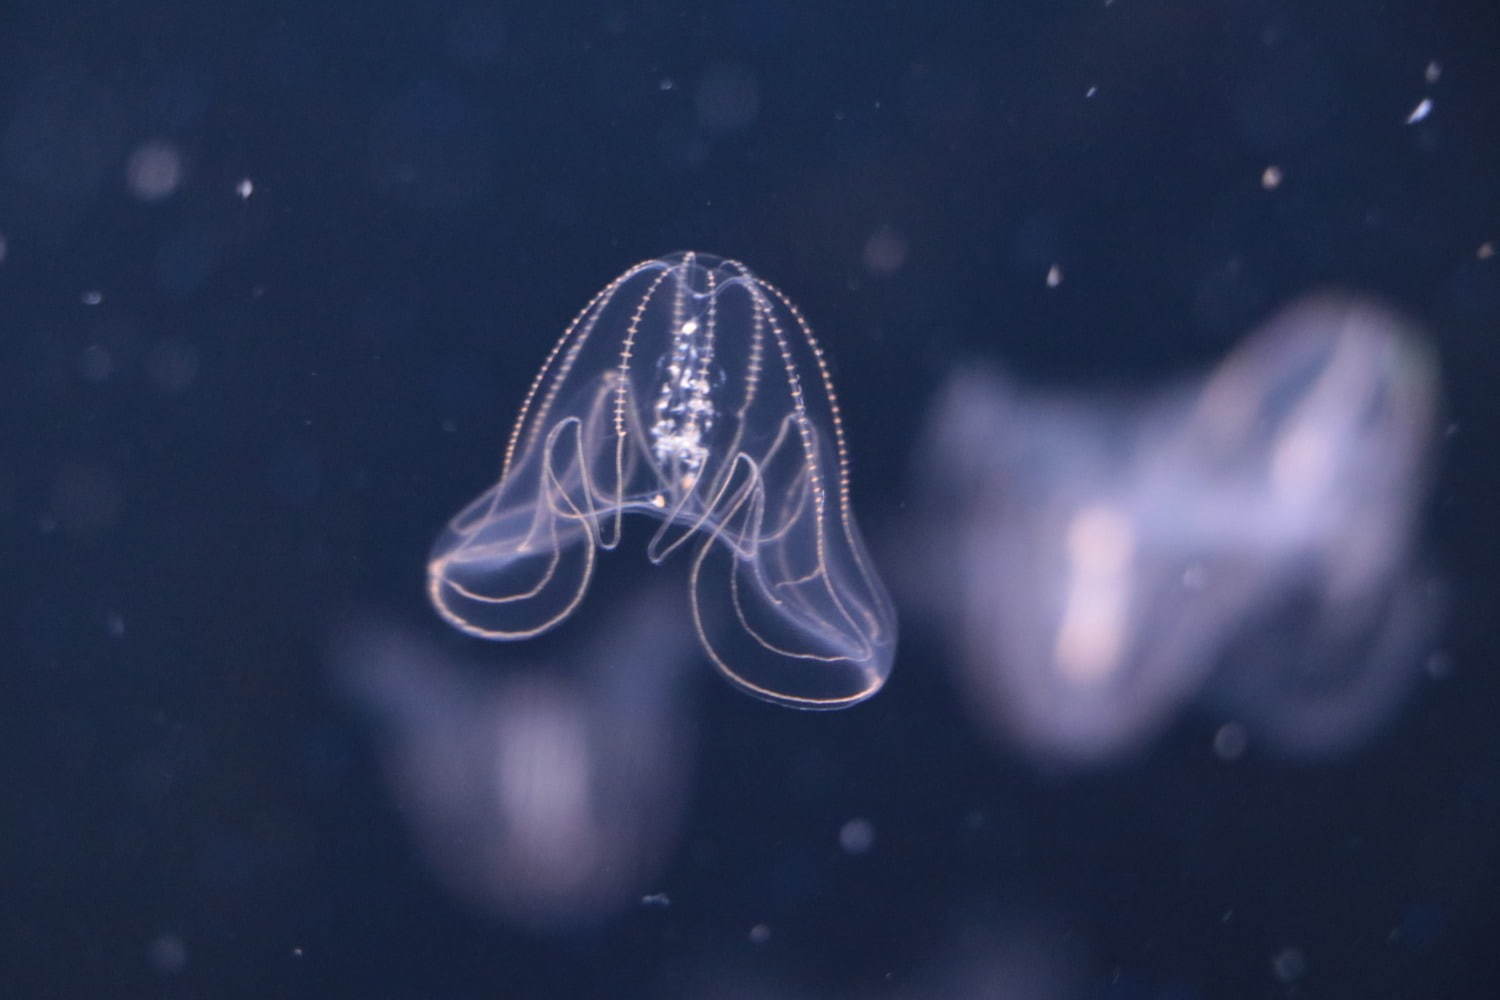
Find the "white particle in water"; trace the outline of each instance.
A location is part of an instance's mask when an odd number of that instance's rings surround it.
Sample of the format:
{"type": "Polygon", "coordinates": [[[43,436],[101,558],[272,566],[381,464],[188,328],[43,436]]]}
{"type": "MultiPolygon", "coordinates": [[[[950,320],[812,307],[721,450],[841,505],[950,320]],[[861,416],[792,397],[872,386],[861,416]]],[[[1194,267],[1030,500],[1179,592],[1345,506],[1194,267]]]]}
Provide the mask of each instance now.
{"type": "Polygon", "coordinates": [[[182,155],[173,145],[161,141],[152,141],[141,145],[130,154],[126,167],[126,186],[138,200],[149,202],[160,201],[170,196],[178,189],[185,172],[182,155]]]}
{"type": "Polygon", "coordinates": [[[839,841],[842,848],[846,853],[854,855],[867,853],[873,846],[875,838],[875,831],[872,823],[866,819],[858,817],[846,822],[839,831],[839,841]]]}
{"type": "Polygon", "coordinates": [[[1284,983],[1289,983],[1301,978],[1306,973],[1306,958],[1300,950],[1294,947],[1285,947],[1272,958],[1272,969],[1277,978],[1284,983]]]}
{"type": "Polygon", "coordinates": [[[1405,123],[1409,125],[1417,123],[1427,118],[1433,108],[1433,102],[1431,98],[1424,97],[1413,109],[1405,119],[1405,123]]]}
{"type": "Polygon", "coordinates": [[[153,969],[162,975],[172,975],[181,972],[186,966],[188,957],[186,946],[180,937],[171,933],[162,933],[149,944],[147,951],[147,960],[153,969]]]}

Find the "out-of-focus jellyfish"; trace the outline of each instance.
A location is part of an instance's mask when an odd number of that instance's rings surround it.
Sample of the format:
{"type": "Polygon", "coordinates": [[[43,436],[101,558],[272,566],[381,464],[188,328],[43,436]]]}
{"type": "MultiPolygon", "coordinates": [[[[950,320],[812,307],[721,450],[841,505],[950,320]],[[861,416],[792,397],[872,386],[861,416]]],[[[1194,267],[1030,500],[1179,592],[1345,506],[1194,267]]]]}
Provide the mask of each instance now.
{"type": "Polygon", "coordinates": [[[670,981],[655,994],[699,1000],[797,1000],[834,995],[851,1000],[1063,1000],[1099,994],[1095,956],[1086,928],[1048,903],[1032,899],[996,914],[1003,905],[989,898],[981,914],[959,902],[925,928],[920,941],[926,952],[891,963],[902,970],[898,975],[856,977],[854,987],[831,994],[826,969],[814,978],[791,962],[796,958],[827,961],[816,941],[800,935],[770,956],[760,947],[778,938],[764,925],[754,925],[747,936],[751,948],[725,948],[721,942],[715,950],[684,956],[671,966],[670,981]]]}
{"type": "Polygon", "coordinates": [[[963,685],[978,716],[1039,756],[1070,763],[1108,759],[1142,744],[1205,690],[1263,740],[1295,754],[1347,746],[1391,713],[1416,675],[1433,616],[1427,589],[1414,576],[1412,533],[1426,488],[1437,398],[1436,365],[1410,327],[1384,308],[1363,300],[1327,296],[1302,301],[1275,318],[1198,384],[1134,402],[1025,391],[996,374],[970,370],[954,375],[938,402],[918,456],[928,525],[908,588],[950,630],[957,644],[963,685]]]}
{"type": "Polygon", "coordinates": [[[885,994],[885,1000],[930,1000],[934,998],[964,998],[968,1000],[1067,1000],[1089,994],[1091,957],[1087,935],[1071,921],[1059,917],[1043,904],[1036,907],[1040,912],[1007,914],[999,923],[964,919],[961,913],[950,915],[952,926],[932,931],[939,948],[908,975],[906,983],[885,994]]]}
{"type": "Polygon", "coordinates": [[[645,548],[653,564],[689,547],[689,607],[702,647],[725,676],[748,693],[797,708],[840,708],[875,694],[890,672],[896,637],[895,615],[854,519],[843,423],[823,352],[802,314],[784,294],[739,263],[689,251],[638,264],[607,285],[577,316],[547,357],[523,403],[509,442],[500,481],[455,515],[431,553],[428,591],[437,610],[449,623],[470,634],[493,639],[526,639],[568,619],[584,598],[599,552],[619,545],[624,514],[640,513],[661,522],[645,548]]]}
{"type": "Polygon", "coordinates": [[[689,632],[672,626],[675,608],[660,589],[651,589],[616,607],[586,645],[525,669],[508,662],[503,673],[457,661],[427,642],[391,626],[361,622],[346,627],[336,639],[333,656],[337,686],[372,720],[389,784],[424,859],[450,892],[520,925],[548,931],[592,924],[658,888],[651,883],[675,845],[692,758],[680,688],[685,667],[696,659],[689,632]]]}

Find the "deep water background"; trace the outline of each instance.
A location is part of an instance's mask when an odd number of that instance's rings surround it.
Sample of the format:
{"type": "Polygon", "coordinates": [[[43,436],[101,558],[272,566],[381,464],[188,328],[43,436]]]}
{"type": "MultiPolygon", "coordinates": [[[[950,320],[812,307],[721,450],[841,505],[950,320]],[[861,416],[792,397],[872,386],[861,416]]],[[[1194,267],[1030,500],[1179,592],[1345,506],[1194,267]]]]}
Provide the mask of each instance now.
{"type": "Polygon", "coordinates": [[[1492,997],[1500,987],[1492,930],[1500,913],[1500,650],[1496,375],[1500,231],[1500,9],[1487,2],[1218,2],[415,4],[12,2],[0,9],[0,753],[0,994],[16,997],[965,996],[924,971],[973,930],[1027,920],[1078,952],[1076,997],[1492,997]],[[449,898],[427,875],[383,784],[363,721],[333,693],[326,666],[330,630],[353,614],[379,613],[468,655],[483,654],[431,616],[422,590],[425,554],[442,522],[494,477],[515,407],[552,340],[597,288],[634,261],[689,247],[739,258],[787,291],[813,321],[832,357],[853,447],[856,503],[872,536],[899,529],[912,492],[909,461],[932,392],[949,368],[979,357],[1046,384],[1104,389],[1148,385],[1208,366],[1279,304],[1328,285],[1377,294],[1425,324],[1445,368],[1446,432],[1425,536],[1452,594],[1438,673],[1371,745],[1330,763],[1213,756],[1213,718],[1187,717],[1140,758],[1082,775],[1045,774],[983,738],[962,716],[941,644],[909,620],[891,684],[867,705],[839,714],[801,714],[748,700],[703,672],[694,696],[697,767],[678,850],[654,885],[672,905],[631,908],[569,935],[525,933],[449,898]],[[869,855],[840,851],[838,833],[851,816],[868,819],[878,838],[869,855]],[[169,193],[153,198],[140,170],[158,149],[179,173],[169,193]]]}

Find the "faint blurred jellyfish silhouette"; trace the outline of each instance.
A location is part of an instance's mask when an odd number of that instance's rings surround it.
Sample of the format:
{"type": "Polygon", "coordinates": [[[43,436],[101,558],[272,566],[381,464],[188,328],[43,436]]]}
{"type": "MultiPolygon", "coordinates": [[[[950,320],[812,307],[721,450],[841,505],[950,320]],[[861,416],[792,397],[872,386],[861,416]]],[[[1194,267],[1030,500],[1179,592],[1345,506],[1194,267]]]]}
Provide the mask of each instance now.
{"type": "Polygon", "coordinates": [[[674,608],[660,590],[650,590],[618,605],[591,642],[532,668],[511,668],[503,675],[457,661],[429,643],[389,626],[365,622],[349,626],[337,637],[333,659],[338,687],[373,720],[391,788],[423,857],[450,891],[517,924],[545,931],[594,924],[655,888],[651,883],[675,844],[691,766],[678,683],[693,655],[689,632],[671,626],[674,608]]]}
{"type": "Polygon", "coordinates": [[[689,251],[637,264],[600,291],[569,326],[541,366],[512,431],[500,480],[455,516],[433,549],[428,576],[433,607],[455,628],[488,639],[526,639],[550,630],[575,613],[594,575],[597,553],[619,545],[625,513],[643,514],[660,522],[645,549],[651,562],[660,564],[679,548],[691,547],[688,608],[702,647],[724,676],[751,695],[800,708],[842,708],[875,694],[890,672],[896,639],[896,617],[853,516],[844,426],[824,355],[802,313],[784,294],[737,262],[689,251]]]}
{"type": "Polygon", "coordinates": [[[1434,616],[1431,592],[1413,571],[1413,525],[1425,492],[1438,390],[1435,364],[1409,326],[1384,308],[1358,299],[1327,296],[1302,301],[1274,319],[1198,385],[1141,401],[1087,399],[1026,391],[989,372],[956,373],[941,396],[918,456],[929,529],[909,589],[927,596],[929,612],[950,626],[962,656],[962,680],[980,717],[1038,756],[1064,762],[1103,761],[1137,748],[1203,693],[1245,723],[1252,737],[1292,754],[1334,750],[1353,744],[1392,712],[1415,677],[1434,616]]]}
{"type": "Polygon", "coordinates": [[[1359,743],[1397,708],[1416,679],[1440,613],[1441,593],[1413,545],[1417,518],[1427,491],[1438,402],[1437,364],[1409,325],[1384,308],[1354,299],[1325,297],[1305,301],[1276,318],[1210,378],[1182,441],[1189,455],[1201,456],[1204,531],[1231,520],[1260,557],[1261,585],[1229,636],[1231,650],[1208,693],[1218,709],[1252,718],[1261,741],[1293,755],[1334,751],[1359,743]]]}

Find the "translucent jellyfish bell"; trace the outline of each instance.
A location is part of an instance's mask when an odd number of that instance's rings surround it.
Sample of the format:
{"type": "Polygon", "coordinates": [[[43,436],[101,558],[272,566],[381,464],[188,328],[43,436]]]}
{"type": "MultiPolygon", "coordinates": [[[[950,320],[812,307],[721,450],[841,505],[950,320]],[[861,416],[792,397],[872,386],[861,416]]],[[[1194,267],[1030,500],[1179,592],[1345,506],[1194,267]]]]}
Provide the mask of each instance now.
{"type": "Polygon", "coordinates": [[[890,673],[896,638],[895,611],[873,567],[852,511],[847,449],[841,415],[822,349],[799,310],[784,294],[737,262],[688,251],[635,265],[600,291],[577,316],[547,356],[525,399],[508,444],[500,480],[454,517],[432,551],[428,588],[435,608],[455,628],[490,639],[525,639],[553,628],[574,613],[586,593],[599,552],[619,545],[625,514],[644,514],[660,523],[645,548],[652,564],[688,548],[690,616],[705,651],[725,676],[752,695],[802,708],[842,708],[875,694],[890,673]]]}

